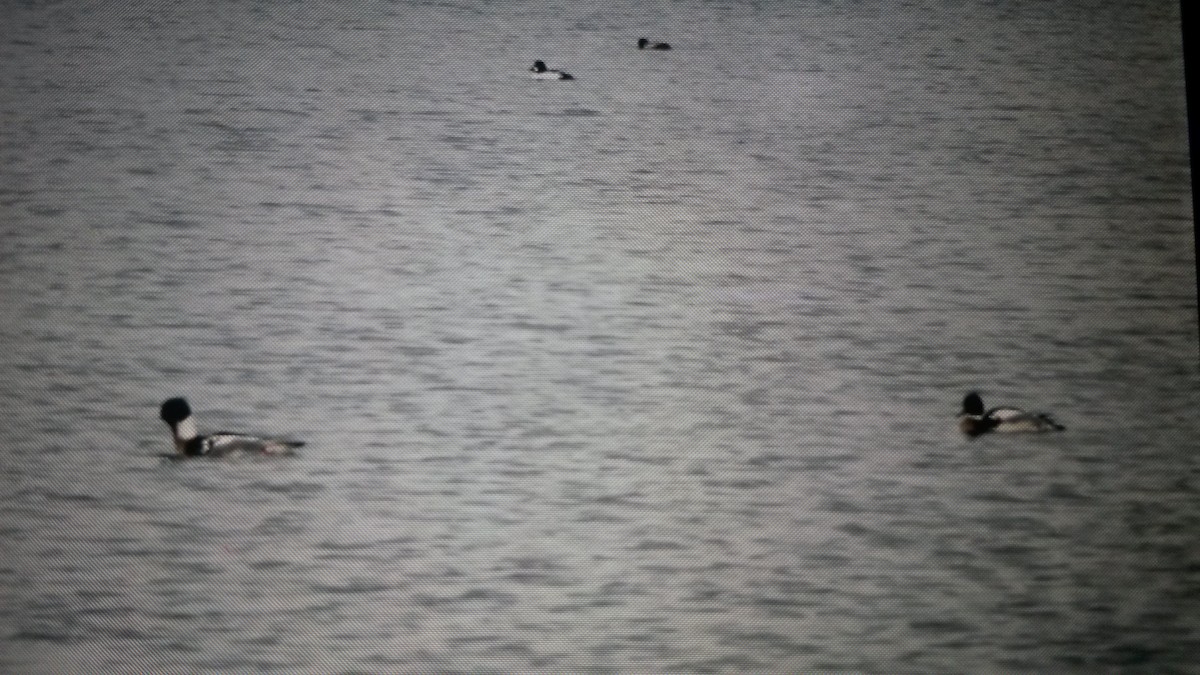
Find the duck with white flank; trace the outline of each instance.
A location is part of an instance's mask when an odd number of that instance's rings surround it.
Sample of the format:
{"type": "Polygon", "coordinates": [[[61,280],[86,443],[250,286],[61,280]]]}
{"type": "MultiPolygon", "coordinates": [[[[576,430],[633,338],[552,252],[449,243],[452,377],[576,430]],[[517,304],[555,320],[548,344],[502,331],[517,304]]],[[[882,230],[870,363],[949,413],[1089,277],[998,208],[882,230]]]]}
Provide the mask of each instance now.
{"type": "Polygon", "coordinates": [[[983,401],[977,392],[971,392],[964,397],[962,410],[959,416],[959,429],[971,438],[990,432],[1012,433],[1019,432],[1037,432],[1060,431],[1066,429],[1047,414],[1028,412],[1018,408],[1004,406],[985,411],[983,401]]]}
{"type": "Polygon", "coordinates": [[[575,80],[573,76],[566,72],[547,68],[546,64],[541,60],[536,60],[530,69],[533,79],[546,80],[575,80]]]}
{"type": "Polygon", "coordinates": [[[171,427],[176,451],[175,455],[165,455],[173,459],[182,459],[198,457],[216,458],[246,455],[269,456],[288,456],[294,454],[294,449],[303,446],[305,442],[272,438],[267,438],[244,434],[222,431],[207,435],[200,435],[193,420],[191,408],[184,398],[171,398],[162,403],[159,417],[171,427]]]}
{"type": "Polygon", "coordinates": [[[665,50],[673,49],[669,43],[661,42],[652,42],[645,38],[640,38],[638,42],[638,49],[665,50]]]}

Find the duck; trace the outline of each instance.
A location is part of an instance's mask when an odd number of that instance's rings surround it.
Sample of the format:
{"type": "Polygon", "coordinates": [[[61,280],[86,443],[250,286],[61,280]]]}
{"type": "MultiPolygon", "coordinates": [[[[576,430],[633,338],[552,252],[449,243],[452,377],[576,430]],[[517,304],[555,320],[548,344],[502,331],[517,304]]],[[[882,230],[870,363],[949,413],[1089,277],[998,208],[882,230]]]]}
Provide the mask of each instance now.
{"type": "Polygon", "coordinates": [[[536,60],[533,65],[529,70],[533,73],[533,79],[546,80],[575,80],[573,76],[563,71],[547,68],[546,64],[541,60],[536,60]]]}
{"type": "Polygon", "coordinates": [[[303,441],[261,437],[247,434],[223,431],[207,435],[199,435],[188,401],[180,396],[163,401],[160,408],[160,417],[171,429],[176,453],[164,456],[171,459],[184,459],[201,457],[216,458],[246,455],[269,456],[289,456],[295,454],[295,449],[304,445],[303,441]]]}
{"type": "Polygon", "coordinates": [[[669,43],[661,42],[652,42],[646,38],[640,38],[638,41],[638,46],[639,50],[643,49],[660,50],[668,50],[673,49],[669,43]]]}
{"type": "Polygon", "coordinates": [[[1004,433],[1064,431],[1065,427],[1057,422],[1046,413],[1028,412],[1019,408],[1007,406],[997,407],[986,411],[981,396],[976,392],[970,392],[963,399],[961,412],[959,416],[959,429],[967,436],[973,438],[989,432],[999,432],[1004,433]]]}

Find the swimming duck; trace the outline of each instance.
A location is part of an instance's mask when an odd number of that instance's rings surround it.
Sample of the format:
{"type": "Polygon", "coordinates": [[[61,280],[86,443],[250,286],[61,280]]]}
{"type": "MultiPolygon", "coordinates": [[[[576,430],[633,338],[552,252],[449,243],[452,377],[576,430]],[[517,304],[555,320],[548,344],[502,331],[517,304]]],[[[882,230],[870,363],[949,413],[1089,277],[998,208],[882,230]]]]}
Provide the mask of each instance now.
{"type": "Polygon", "coordinates": [[[661,42],[652,42],[645,38],[640,38],[638,42],[638,48],[641,49],[664,50],[668,50],[673,49],[669,43],[661,42]]]}
{"type": "Polygon", "coordinates": [[[968,436],[974,437],[990,432],[1000,432],[1004,433],[1061,431],[1066,428],[1052,419],[1048,414],[1027,412],[1019,408],[1003,406],[986,411],[982,400],[978,393],[970,392],[964,397],[962,410],[959,416],[959,429],[968,436]]]}
{"type": "Polygon", "coordinates": [[[572,80],[576,78],[565,72],[553,69],[548,69],[545,63],[537,59],[529,70],[533,73],[532,78],[542,80],[572,80]]]}
{"type": "Polygon", "coordinates": [[[294,449],[303,446],[305,442],[272,438],[266,438],[245,434],[222,431],[207,435],[200,435],[192,418],[192,411],[185,398],[172,398],[163,402],[160,409],[160,418],[171,427],[176,451],[175,455],[166,455],[173,459],[200,457],[214,458],[238,455],[286,456],[294,454],[294,449]]]}

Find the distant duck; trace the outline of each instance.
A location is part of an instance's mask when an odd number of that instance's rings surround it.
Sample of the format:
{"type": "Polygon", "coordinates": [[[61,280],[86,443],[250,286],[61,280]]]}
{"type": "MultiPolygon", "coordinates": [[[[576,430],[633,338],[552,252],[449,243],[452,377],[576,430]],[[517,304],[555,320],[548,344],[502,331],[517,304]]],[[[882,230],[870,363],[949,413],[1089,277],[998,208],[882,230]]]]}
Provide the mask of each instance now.
{"type": "Polygon", "coordinates": [[[208,435],[200,435],[192,418],[192,410],[184,398],[172,398],[163,402],[160,409],[160,418],[170,426],[176,450],[175,455],[165,455],[173,459],[182,459],[198,457],[214,458],[247,455],[272,456],[286,456],[294,454],[294,449],[305,444],[300,441],[266,438],[223,431],[208,435]]]}
{"type": "Polygon", "coordinates": [[[533,73],[532,78],[542,80],[574,80],[575,78],[568,73],[553,69],[548,69],[545,63],[537,59],[529,70],[533,73]]]}
{"type": "Polygon", "coordinates": [[[990,432],[1012,433],[1019,432],[1037,432],[1060,431],[1066,429],[1047,414],[1027,412],[1016,407],[998,407],[985,411],[983,401],[977,392],[970,392],[963,399],[963,407],[959,417],[959,427],[962,432],[971,438],[990,432]]]}
{"type": "Polygon", "coordinates": [[[673,49],[669,43],[661,42],[652,42],[645,38],[640,38],[638,42],[638,49],[665,50],[673,49]]]}

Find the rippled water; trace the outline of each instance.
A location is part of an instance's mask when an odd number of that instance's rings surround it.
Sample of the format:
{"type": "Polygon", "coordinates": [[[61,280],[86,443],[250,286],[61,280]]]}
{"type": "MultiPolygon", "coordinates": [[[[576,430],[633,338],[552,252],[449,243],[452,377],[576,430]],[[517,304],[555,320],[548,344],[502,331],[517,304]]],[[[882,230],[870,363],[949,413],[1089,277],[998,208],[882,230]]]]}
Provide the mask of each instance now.
{"type": "Polygon", "coordinates": [[[1174,2],[913,4],[880,12],[868,3],[622,3],[604,11],[550,3],[88,3],[8,2],[0,37],[0,382],[0,667],[9,672],[257,670],[281,672],[1188,672],[1200,647],[1196,279],[1179,28],[1174,2]],[[203,427],[279,431],[308,440],[303,456],[286,462],[160,463],[170,443],[156,406],[169,395],[188,395],[203,427]],[[1060,435],[963,440],[953,427],[961,395],[976,387],[987,401],[1050,409],[1069,429],[1060,435]],[[536,57],[576,75],[577,82],[532,82],[523,72],[536,57]],[[637,52],[640,35],[675,43],[672,52],[637,52]]]}

